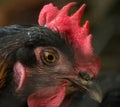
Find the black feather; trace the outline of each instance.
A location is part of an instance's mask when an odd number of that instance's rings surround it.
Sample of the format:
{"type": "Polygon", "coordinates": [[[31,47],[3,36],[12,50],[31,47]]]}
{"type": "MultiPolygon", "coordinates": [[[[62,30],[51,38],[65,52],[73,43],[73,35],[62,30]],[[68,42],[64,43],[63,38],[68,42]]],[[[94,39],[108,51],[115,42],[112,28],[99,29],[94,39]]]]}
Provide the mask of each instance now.
{"type": "Polygon", "coordinates": [[[6,57],[9,54],[13,52],[19,48],[21,47],[25,47],[36,48],[38,46],[52,46],[57,48],[63,52],[65,53],[63,54],[71,55],[72,51],[71,52],[70,46],[68,46],[66,42],[62,37],[61,39],[61,34],[57,32],[54,32],[49,29],[45,27],[38,26],[38,25],[25,26],[15,25],[11,25],[13,26],[8,26],[1,28],[0,29],[0,54],[1,54],[0,58],[6,57]]]}

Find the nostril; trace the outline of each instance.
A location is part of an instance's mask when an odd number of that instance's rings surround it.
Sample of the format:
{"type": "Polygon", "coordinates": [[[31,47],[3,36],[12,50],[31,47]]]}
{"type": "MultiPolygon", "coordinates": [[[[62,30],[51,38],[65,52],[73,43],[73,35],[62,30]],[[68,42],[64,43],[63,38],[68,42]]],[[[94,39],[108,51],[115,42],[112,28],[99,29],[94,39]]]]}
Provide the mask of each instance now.
{"type": "Polygon", "coordinates": [[[92,79],[92,77],[89,77],[91,76],[84,71],[80,71],[79,73],[79,77],[80,77],[85,80],[87,80],[87,81],[92,79]]]}

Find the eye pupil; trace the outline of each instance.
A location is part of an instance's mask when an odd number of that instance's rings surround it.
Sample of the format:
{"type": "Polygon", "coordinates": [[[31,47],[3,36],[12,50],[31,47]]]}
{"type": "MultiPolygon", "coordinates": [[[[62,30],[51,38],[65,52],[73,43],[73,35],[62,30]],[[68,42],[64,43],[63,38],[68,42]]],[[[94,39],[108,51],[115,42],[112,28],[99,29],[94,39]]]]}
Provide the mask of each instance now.
{"type": "Polygon", "coordinates": [[[52,65],[56,64],[56,63],[58,60],[58,53],[56,51],[50,50],[43,50],[42,55],[41,53],[42,57],[41,57],[44,64],[48,65],[52,65]]]}
{"type": "Polygon", "coordinates": [[[48,55],[48,60],[53,60],[55,58],[51,55],[48,55]]]}

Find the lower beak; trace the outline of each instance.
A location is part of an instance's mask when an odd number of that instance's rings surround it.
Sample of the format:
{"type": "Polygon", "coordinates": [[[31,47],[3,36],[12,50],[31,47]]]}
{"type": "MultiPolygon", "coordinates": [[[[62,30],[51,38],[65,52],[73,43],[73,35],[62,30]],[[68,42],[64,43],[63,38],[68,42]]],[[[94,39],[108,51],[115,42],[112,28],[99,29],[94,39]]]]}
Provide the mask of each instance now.
{"type": "Polygon", "coordinates": [[[72,87],[73,87],[78,90],[82,92],[87,94],[88,96],[94,100],[99,102],[100,104],[102,102],[102,98],[103,98],[101,89],[100,88],[97,83],[90,80],[85,80],[81,78],[77,79],[69,78],[64,78],[66,79],[72,83],[72,87]]]}

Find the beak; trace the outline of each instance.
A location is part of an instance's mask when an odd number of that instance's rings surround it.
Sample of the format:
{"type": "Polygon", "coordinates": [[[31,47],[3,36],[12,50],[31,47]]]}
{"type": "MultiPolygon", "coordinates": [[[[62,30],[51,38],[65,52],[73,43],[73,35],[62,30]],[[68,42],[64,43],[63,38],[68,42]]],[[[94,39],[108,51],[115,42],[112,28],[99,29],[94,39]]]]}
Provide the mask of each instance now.
{"type": "Polygon", "coordinates": [[[91,80],[87,80],[83,78],[78,77],[80,78],[76,79],[70,78],[63,78],[66,79],[71,82],[72,86],[73,87],[78,90],[82,92],[87,94],[89,97],[98,102],[101,103],[103,98],[102,92],[99,86],[96,82],[91,80]]]}

